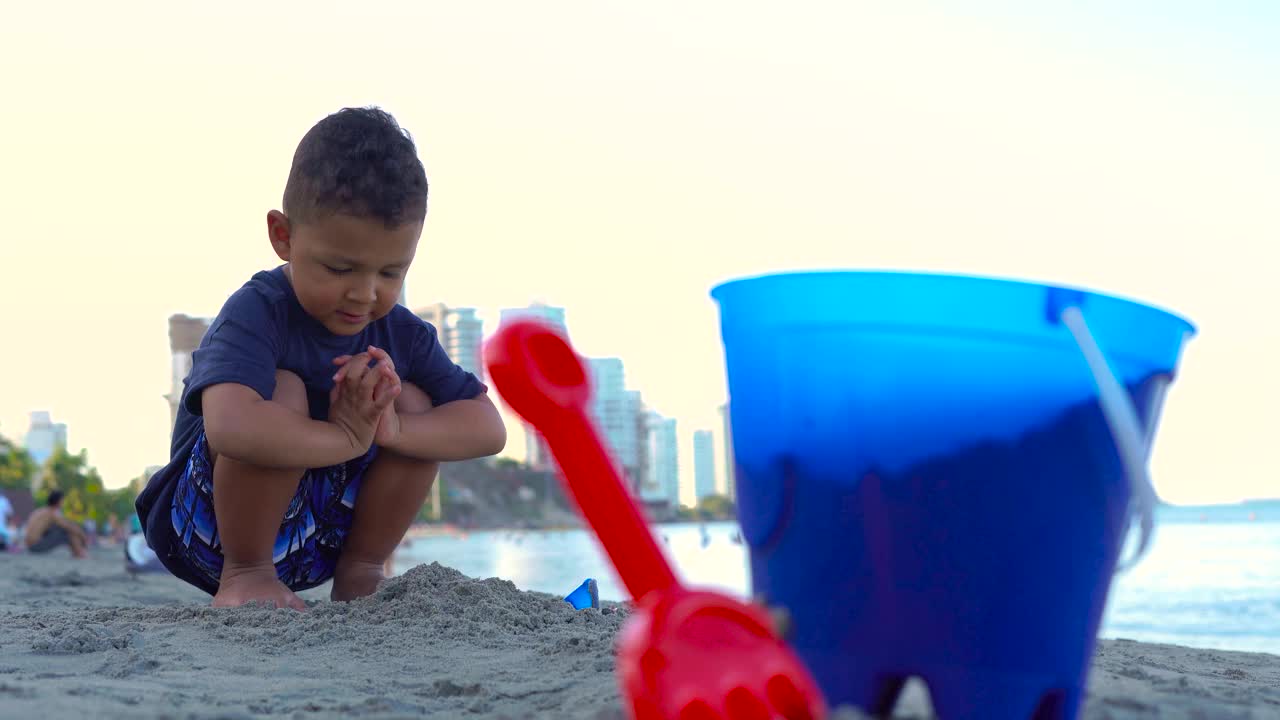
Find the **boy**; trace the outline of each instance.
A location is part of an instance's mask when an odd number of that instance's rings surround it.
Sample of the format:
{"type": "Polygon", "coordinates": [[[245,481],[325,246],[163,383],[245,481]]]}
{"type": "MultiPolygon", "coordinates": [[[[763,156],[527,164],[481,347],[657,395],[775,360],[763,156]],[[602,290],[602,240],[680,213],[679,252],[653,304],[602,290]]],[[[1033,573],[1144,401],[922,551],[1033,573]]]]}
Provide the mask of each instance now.
{"type": "Polygon", "coordinates": [[[296,151],[280,211],[267,213],[268,239],[284,265],[258,274],[229,298],[194,353],[172,439],[170,464],[152,478],[136,503],[148,543],[171,573],[213,595],[213,606],[236,606],[264,599],[277,607],[306,608],[295,592],[333,580],[331,599],[344,601],[371,594],[383,578],[383,566],[425,501],[439,463],[497,454],[507,439],[501,418],[478,379],[449,360],[433,328],[397,303],[406,271],[413,260],[427,210],[427,181],[413,141],[391,116],[377,109],[345,109],[323,119],[304,136],[296,151]]]}

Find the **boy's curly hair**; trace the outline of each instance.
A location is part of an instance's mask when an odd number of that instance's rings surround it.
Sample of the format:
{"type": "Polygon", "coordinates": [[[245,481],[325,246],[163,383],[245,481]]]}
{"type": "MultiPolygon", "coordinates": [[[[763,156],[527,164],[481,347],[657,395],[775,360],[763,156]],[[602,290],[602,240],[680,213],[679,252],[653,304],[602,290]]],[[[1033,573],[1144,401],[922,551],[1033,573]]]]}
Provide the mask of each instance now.
{"type": "Polygon", "coordinates": [[[335,214],[378,219],[391,229],[409,222],[421,222],[426,215],[428,186],[424,169],[411,136],[386,111],[373,107],[362,108],[345,108],[324,118],[308,131],[297,147],[283,197],[283,211],[293,222],[308,223],[335,214]]]}

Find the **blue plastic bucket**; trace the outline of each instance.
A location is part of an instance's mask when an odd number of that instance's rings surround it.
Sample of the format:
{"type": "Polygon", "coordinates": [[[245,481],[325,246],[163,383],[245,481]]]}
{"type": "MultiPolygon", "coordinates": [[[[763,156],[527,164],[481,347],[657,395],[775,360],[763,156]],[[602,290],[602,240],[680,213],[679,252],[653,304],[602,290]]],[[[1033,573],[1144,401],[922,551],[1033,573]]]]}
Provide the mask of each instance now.
{"type": "Polygon", "coordinates": [[[1149,523],[1154,496],[1146,476],[1146,458],[1165,392],[1193,327],[1183,319],[1135,302],[1077,290],[1006,280],[908,273],[824,272],[773,275],[730,282],[716,288],[726,357],[739,519],[749,546],[753,588],[768,604],[786,608],[793,622],[789,641],[811,669],[831,705],[851,704],[885,713],[910,675],[925,679],[940,718],[1076,718],[1109,587],[1132,517],[1149,523]]]}

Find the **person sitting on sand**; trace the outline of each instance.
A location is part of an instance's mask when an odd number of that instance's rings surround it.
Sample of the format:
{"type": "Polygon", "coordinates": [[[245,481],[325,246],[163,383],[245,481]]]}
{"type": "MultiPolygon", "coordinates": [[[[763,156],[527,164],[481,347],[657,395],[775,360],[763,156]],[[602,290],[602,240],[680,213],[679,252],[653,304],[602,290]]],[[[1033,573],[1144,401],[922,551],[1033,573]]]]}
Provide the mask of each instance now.
{"type": "Polygon", "coordinates": [[[88,541],[82,528],[62,514],[61,505],[63,495],[62,491],[54,490],[48,496],[45,507],[37,509],[29,516],[26,527],[25,542],[28,552],[37,553],[46,553],[62,545],[67,545],[74,558],[86,558],[88,541]]]}
{"type": "Polygon", "coordinates": [[[332,580],[331,599],[348,600],[372,594],[384,577],[384,564],[418,513],[437,474],[438,463],[495,455],[506,445],[506,428],[483,383],[450,360],[434,328],[397,302],[418,245],[427,209],[427,180],[413,140],[389,114],[374,108],[346,108],[321,120],[300,140],[284,192],[282,210],[267,213],[267,237],[283,265],[256,274],[227,300],[194,353],[172,437],[170,464],[153,476],[135,503],[149,545],[172,574],[212,595],[213,606],[237,606],[254,600],[305,610],[296,592],[332,580]]]}

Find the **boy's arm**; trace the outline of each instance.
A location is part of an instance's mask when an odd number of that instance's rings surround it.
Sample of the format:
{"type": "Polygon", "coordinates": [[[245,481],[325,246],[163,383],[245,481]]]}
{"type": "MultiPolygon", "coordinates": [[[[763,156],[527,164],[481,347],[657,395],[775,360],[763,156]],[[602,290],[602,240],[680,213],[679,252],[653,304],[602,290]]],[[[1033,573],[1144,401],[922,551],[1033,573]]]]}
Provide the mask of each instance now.
{"type": "Polygon", "coordinates": [[[455,461],[495,455],[504,450],[506,439],[506,429],[497,408],[484,392],[474,398],[451,401],[422,414],[399,414],[400,430],[394,442],[386,447],[404,456],[427,460],[455,461]]]}
{"type": "Polygon", "coordinates": [[[235,383],[221,383],[204,388],[201,400],[206,438],[216,452],[246,463],[266,467],[289,468],[314,468],[335,465],[359,456],[365,449],[336,423],[314,420],[278,403],[263,399],[258,392],[247,386],[235,383]]]}

